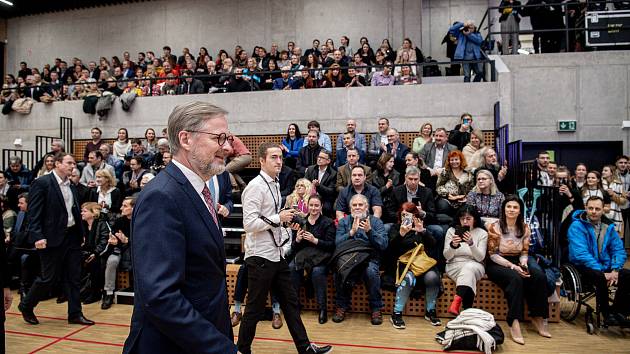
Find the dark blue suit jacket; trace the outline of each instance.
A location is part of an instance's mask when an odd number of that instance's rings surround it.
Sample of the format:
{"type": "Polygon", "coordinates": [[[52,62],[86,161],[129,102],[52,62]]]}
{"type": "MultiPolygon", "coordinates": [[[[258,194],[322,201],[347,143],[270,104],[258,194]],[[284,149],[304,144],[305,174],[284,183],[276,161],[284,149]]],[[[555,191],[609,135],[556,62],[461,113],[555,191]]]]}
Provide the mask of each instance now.
{"type": "MultiPolygon", "coordinates": [[[[336,150],[336,157],[335,166],[338,168],[346,164],[347,162],[347,149],[344,148],[336,150]]],[[[361,164],[365,164],[365,152],[359,149],[359,163],[361,164]]]]}
{"type": "MultiPolygon", "coordinates": [[[[28,226],[29,239],[33,243],[42,239],[47,239],[47,247],[56,247],[60,245],[66,235],[64,234],[67,228],[68,216],[67,211],[61,190],[54,174],[50,173],[35,180],[31,185],[29,196],[29,218],[30,222],[28,226]]],[[[72,208],[72,212],[76,225],[68,230],[71,234],[72,240],[72,246],[80,246],[83,234],[78,195],[74,186],[70,183],[70,188],[73,194],[74,202],[72,208]]]]}
{"type": "Polygon", "coordinates": [[[219,200],[218,198],[219,203],[228,209],[230,213],[233,211],[233,206],[234,204],[232,198],[232,185],[230,180],[229,171],[224,171],[223,173],[217,176],[219,187],[219,200]]]}
{"type": "Polygon", "coordinates": [[[236,353],[230,321],[226,283],[225,253],[222,234],[214,223],[205,203],[178,167],[172,162],[140,193],[132,215],[131,244],[135,286],[134,309],[129,336],[126,341],[123,353],[230,353],[236,353]]]}

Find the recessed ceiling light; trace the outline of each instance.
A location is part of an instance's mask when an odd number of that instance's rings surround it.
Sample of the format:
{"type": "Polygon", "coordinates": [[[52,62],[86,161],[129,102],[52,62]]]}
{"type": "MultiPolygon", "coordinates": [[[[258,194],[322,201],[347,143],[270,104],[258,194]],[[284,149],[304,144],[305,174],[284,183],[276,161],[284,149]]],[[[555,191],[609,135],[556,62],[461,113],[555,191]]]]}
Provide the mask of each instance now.
{"type": "Polygon", "coordinates": [[[0,2],[10,6],[14,6],[13,2],[6,0],[0,0],[0,2]]]}

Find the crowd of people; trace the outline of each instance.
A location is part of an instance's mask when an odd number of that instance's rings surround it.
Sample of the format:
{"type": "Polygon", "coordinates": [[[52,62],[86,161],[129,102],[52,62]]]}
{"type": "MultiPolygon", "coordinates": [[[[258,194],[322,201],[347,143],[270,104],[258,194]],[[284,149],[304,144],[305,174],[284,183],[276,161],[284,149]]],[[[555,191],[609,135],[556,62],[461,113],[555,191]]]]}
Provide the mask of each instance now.
{"type": "Polygon", "coordinates": [[[322,44],[319,39],[314,39],[308,49],[303,50],[292,41],[288,42],[286,48],[281,48],[274,42],[269,49],[256,45],[250,54],[238,44],[231,53],[221,48],[214,58],[204,46],[195,54],[185,47],[179,57],[173,54],[169,46],[164,46],[158,55],[153,51],[139,52],[134,59],[129,52],[124,52],[121,58],[114,56],[110,58],[102,57],[97,61],[86,61],[75,57],[69,63],[59,58],[41,68],[30,68],[26,62],[21,62],[17,75],[7,74],[4,80],[2,102],[20,97],[28,97],[40,102],[51,102],[63,100],[93,100],[103,95],[121,96],[126,93],[141,96],[173,95],[264,90],[274,90],[418,84],[421,76],[417,71],[423,68],[416,65],[426,61],[422,51],[408,38],[404,39],[400,48],[393,48],[388,39],[384,39],[377,47],[373,47],[366,37],[362,37],[353,49],[348,36],[342,36],[338,44],[329,38],[322,44]]]}
{"type": "MultiPolygon", "coordinates": [[[[503,289],[508,302],[508,323],[513,341],[524,344],[520,327],[526,302],[536,330],[542,337],[551,337],[546,324],[549,297],[555,294],[557,276],[549,276],[548,264],[541,261],[544,238],[533,220],[539,215],[544,198],[527,205],[507,187],[508,175],[514,173],[492,148],[484,145],[483,132],[475,128],[472,114],[464,113],[453,130],[424,123],[410,147],[402,143],[398,131],[386,117],[376,121],[376,131],[366,138],[353,119],[346,121],[346,131],[337,137],[335,146],[317,121],[307,122],[307,134],[302,135],[299,124],[290,123],[281,144],[263,144],[258,152],[262,179],[254,184],[262,190],[277,183],[278,201],[267,210],[252,201],[252,182],[246,184],[238,174],[252,162],[252,154],[237,136],[224,133],[213,136],[225,151],[226,171],[207,182],[219,222],[231,214],[233,207],[232,192],[243,191],[243,222],[246,230],[264,230],[263,223],[284,224],[274,236],[245,242],[245,257],[260,256],[262,244],[273,241],[289,261],[290,276],[286,279],[298,289],[307,280],[314,291],[319,309],[319,323],[327,322],[327,275],[333,272],[335,284],[335,309],[332,322],[343,322],[350,310],[353,285],[361,281],[366,284],[373,326],[383,323],[381,288],[397,293],[390,321],[396,329],[406,328],[402,314],[410,296],[420,291],[425,297],[425,318],[434,326],[442,325],[435,307],[440,294],[442,273],[456,282],[456,296],[448,311],[454,314],[473,306],[478,281],[485,275],[503,289]],[[422,244],[420,252],[428,262],[424,269],[408,268],[401,261],[422,244]],[[349,256],[362,260],[348,263],[349,256]]],[[[129,258],[130,220],[137,195],[171,162],[170,144],[165,130],[159,139],[154,129],[147,128],[144,139],[129,139],[127,129],[121,128],[113,145],[102,142],[101,129],[94,127],[82,161],[68,175],[79,196],[84,234],[81,248],[82,270],[90,280],[80,291],[83,303],[101,301],[103,310],[112,306],[117,271],[133,269],[129,258]]],[[[557,188],[563,217],[563,256],[578,267],[598,285],[598,301],[605,301],[608,285],[618,284],[617,298],[630,295],[624,240],[630,196],[630,172],[626,155],[599,171],[591,170],[584,164],[578,164],[573,172],[551,160],[548,152],[542,150],[535,159],[539,187],[557,188]]],[[[11,157],[9,167],[0,174],[0,198],[5,236],[14,275],[20,279],[20,294],[26,296],[39,275],[39,263],[29,236],[29,188],[36,180],[54,172],[63,161],[64,143],[58,139],[30,172],[18,157],[11,157]]],[[[618,299],[612,307],[602,305],[605,320],[609,325],[627,324],[628,306],[618,299]]],[[[240,292],[231,320],[234,327],[243,320],[240,307],[246,288],[248,262],[242,267],[236,285],[240,292]]],[[[282,326],[279,303],[274,300],[274,329],[282,326]]]]}

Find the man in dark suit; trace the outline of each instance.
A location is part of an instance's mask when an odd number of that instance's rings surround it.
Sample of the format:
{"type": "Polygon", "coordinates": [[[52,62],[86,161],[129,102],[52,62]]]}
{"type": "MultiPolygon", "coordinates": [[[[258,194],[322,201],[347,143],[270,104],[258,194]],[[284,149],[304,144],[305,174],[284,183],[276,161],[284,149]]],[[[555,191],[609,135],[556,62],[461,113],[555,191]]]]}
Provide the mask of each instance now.
{"type": "Polygon", "coordinates": [[[131,248],[134,271],[135,297],[130,333],[122,353],[218,353],[233,354],[237,352],[231,328],[226,283],[225,256],[223,239],[213,202],[213,197],[206,182],[213,176],[223,173],[224,167],[224,156],[228,150],[227,138],[229,133],[225,110],[205,102],[192,102],[175,107],[168,120],[168,131],[173,159],[160,174],[149,183],[139,196],[133,211],[131,248]]]}
{"type": "Polygon", "coordinates": [[[404,202],[411,202],[416,204],[421,215],[426,229],[435,237],[438,242],[434,248],[428,251],[433,258],[438,259],[442,251],[445,233],[443,229],[437,222],[435,205],[432,190],[421,185],[420,177],[421,173],[419,168],[412,166],[407,168],[405,175],[405,184],[395,187],[392,191],[391,197],[384,209],[384,216],[385,222],[396,223],[396,213],[404,202]]]}
{"type": "Polygon", "coordinates": [[[200,94],[204,93],[204,87],[203,83],[199,80],[194,78],[192,70],[185,70],[184,73],[185,78],[183,83],[178,86],[177,93],[178,95],[189,94],[200,94]]]}
{"type": "Polygon", "coordinates": [[[330,167],[331,159],[331,153],[322,149],[318,155],[316,165],[308,167],[305,173],[305,178],[311,181],[317,192],[322,197],[323,210],[323,214],[332,218],[334,217],[334,211],[333,207],[337,194],[336,188],[337,172],[330,167]]]}
{"type": "Polygon", "coordinates": [[[357,148],[352,148],[347,150],[347,163],[343,165],[338,168],[336,187],[338,192],[340,192],[351,183],[351,171],[353,167],[359,165],[364,167],[365,173],[368,178],[367,182],[371,184],[371,169],[367,166],[363,165],[359,163],[360,157],[360,152],[357,148]]]}
{"type": "Polygon", "coordinates": [[[214,176],[207,182],[208,187],[213,197],[214,205],[218,214],[223,218],[227,218],[233,209],[232,190],[232,186],[229,173],[227,170],[222,173],[214,176]]]}
{"type": "Polygon", "coordinates": [[[33,75],[29,75],[26,79],[26,86],[23,90],[24,97],[31,98],[38,102],[40,102],[41,98],[44,94],[45,93],[45,89],[38,85],[36,85],[35,80],[33,75]]]}
{"type": "Polygon", "coordinates": [[[98,81],[99,81],[100,77],[100,70],[97,65],[96,62],[92,61],[91,60],[88,64],[89,78],[92,78],[98,81]]]}
{"type": "Polygon", "coordinates": [[[302,176],[305,174],[306,169],[310,166],[315,165],[320,152],[323,148],[319,145],[318,141],[319,137],[319,131],[315,129],[308,131],[307,140],[307,145],[306,145],[300,149],[296,169],[298,173],[302,176]]]}
{"type": "Polygon", "coordinates": [[[408,146],[400,142],[399,134],[397,130],[393,128],[388,128],[387,133],[388,144],[386,146],[386,152],[394,156],[394,167],[399,173],[404,174],[406,169],[406,163],[405,159],[410,150],[408,146]]]}
{"type": "Polygon", "coordinates": [[[420,156],[428,168],[432,176],[431,181],[422,181],[427,185],[435,185],[437,181],[437,177],[441,174],[445,167],[448,154],[452,151],[457,149],[456,146],[448,143],[447,132],[444,128],[436,128],[434,135],[434,142],[425,144],[420,153],[420,156]]]}
{"type": "Polygon", "coordinates": [[[83,317],[80,299],[81,245],[83,237],[83,232],[78,198],[76,189],[70,182],[69,177],[76,165],[74,158],[64,152],[58,152],[55,156],[55,168],[51,173],[35,180],[31,185],[29,195],[29,225],[28,229],[30,241],[34,243],[40,258],[41,268],[41,276],[35,280],[30,290],[24,297],[18,307],[25,321],[34,325],[40,323],[33,311],[39,301],[47,297],[52,287],[61,275],[65,278],[65,294],[68,299],[68,322],[73,324],[90,325],[95,323],[83,317]]]}

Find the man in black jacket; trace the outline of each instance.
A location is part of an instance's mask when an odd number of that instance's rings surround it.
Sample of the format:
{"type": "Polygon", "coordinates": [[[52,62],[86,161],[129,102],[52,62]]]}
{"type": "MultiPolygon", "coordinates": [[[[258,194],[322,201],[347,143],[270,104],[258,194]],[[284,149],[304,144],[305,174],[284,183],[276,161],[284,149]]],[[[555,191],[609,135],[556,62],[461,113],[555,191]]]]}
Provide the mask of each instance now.
{"type": "Polygon", "coordinates": [[[307,145],[300,149],[298,158],[297,163],[297,172],[302,176],[303,176],[307,168],[317,163],[317,158],[320,152],[323,148],[318,144],[319,134],[319,130],[309,130],[307,137],[307,145]]]}
{"type": "Polygon", "coordinates": [[[443,245],[445,233],[442,227],[437,223],[433,193],[430,189],[420,185],[420,170],[416,167],[411,166],[407,168],[405,175],[405,184],[393,188],[389,204],[385,208],[385,221],[391,223],[396,223],[396,214],[404,202],[411,202],[416,204],[424,222],[425,227],[437,240],[435,247],[427,252],[433,257],[438,257],[441,252],[443,245]]]}
{"type": "Polygon", "coordinates": [[[178,86],[177,93],[178,95],[189,94],[200,94],[204,93],[204,84],[199,80],[194,78],[192,70],[186,70],[184,73],[185,78],[183,83],[178,86]]]}
{"type": "Polygon", "coordinates": [[[337,195],[336,186],[337,172],[330,167],[331,159],[331,153],[322,149],[318,155],[316,165],[308,167],[305,173],[305,178],[311,181],[317,192],[322,197],[323,210],[323,214],[329,217],[334,218],[334,213],[333,206],[337,195]]]}
{"type": "Polygon", "coordinates": [[[448,142],[451,144],[456,146],[461,152],[465,146],[470,142],[471,133],[473,129],[472,125],[473,119],[470,113],[463,113],[460,118],[461,123],[455,126],[453,130],[449,133],[448,142]]]}
{"type": "Polygon", "coordinates": [[[90,325],[95,323],[83,317],[80,300],[81,246],[83,233],[77,193],[75,188],[68,179],[76,165],[74,158],[70,155],[60,151],[55,156],[55,167],[52,173],[39,178],[32,183],[29,196],[29,230],[30,241],[34,243],[40,258],[41,266],[41,276],[37,278],[29,291],[19,304],[18,308],[26,322],[34,325],[40,323],[33,311],[40,300],[45,299],[58,277],[63,275],[66,279],[65,286],[65,293],[68,299],[68,322],[73,324],[90,325]]]}

